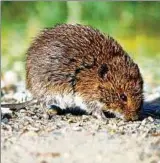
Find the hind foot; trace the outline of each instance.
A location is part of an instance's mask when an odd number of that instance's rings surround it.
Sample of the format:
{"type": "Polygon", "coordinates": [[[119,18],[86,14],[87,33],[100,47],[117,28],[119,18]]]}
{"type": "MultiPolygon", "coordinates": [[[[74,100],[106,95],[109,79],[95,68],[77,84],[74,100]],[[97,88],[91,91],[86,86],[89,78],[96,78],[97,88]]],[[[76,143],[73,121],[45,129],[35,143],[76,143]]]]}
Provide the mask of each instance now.
{"type": "Polygon", "coordinates": [[[54,105],[46,105],[41,103],[41,107],[44,113],[44,117],[47,119],[50,119],[54,116],[58,114],[59,114],[61,109],[58,107],[54,105]]]}

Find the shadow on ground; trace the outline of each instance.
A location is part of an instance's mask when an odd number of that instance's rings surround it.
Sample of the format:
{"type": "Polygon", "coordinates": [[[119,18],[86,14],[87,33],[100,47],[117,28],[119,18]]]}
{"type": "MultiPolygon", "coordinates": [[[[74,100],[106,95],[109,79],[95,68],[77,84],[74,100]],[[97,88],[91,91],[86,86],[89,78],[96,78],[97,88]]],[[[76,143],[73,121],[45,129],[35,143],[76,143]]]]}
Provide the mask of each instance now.
{"type": "Polygon", "coordinates": [[[160,97],[158,98],[157,98],[151,101],[145,102],[144,101],[142,112],[141,110],[140,116],[142,119],[147,117],[150,116],[154,118],[160,119],[160,97]]]}
{"type": "MultiPolygon", "coordinates": [[[[157,98],[151,101],[145,101],[143,105],[142,110],[140,112],[140,120],[142,120],[147,117],[150,116],[157,119],[160,119],[160,97],[158,98],[157,98]]],[[[74,108],[63,110],[62,110],[59,108],[55,106],[52,106],[51,109],[54,109],[52,108],[56,109],[58,114],[60,115],[64,115],[70,113],[74,115],[87,115],[87,112],[84,111],[77,107],[78,108],[74,108]]],[[[115,117],[114,114],[108,113],[110,112],[105,112],[106,117],[110,118],[114,118],[115,117]]]]}

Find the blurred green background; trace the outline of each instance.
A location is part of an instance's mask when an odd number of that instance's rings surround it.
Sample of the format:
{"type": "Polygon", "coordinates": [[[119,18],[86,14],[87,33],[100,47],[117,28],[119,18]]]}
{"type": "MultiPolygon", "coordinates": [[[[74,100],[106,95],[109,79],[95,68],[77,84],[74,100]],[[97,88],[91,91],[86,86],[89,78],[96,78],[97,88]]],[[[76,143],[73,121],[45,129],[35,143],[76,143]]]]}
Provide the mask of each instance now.
{"type": "Polygon", "coordinates": [[[99,29],[99,30],[112,36],[117,40],[139,65],[145,81],[149,86],[154,87],[160,84],[160,2],[105,2],[101,1],[93,2],[67,1],[51,2],[9,2],[1,2],[2,22],[2,29],[1,48],[2,56],[1,61],[2,75],[2,79],[7,71],[12,71],[18,74],[19,79],[25,80],[25,53],[31,42],[38,32],[45,27],[52,27],[58,23],[79,23],[93,26],[99,29]]]}

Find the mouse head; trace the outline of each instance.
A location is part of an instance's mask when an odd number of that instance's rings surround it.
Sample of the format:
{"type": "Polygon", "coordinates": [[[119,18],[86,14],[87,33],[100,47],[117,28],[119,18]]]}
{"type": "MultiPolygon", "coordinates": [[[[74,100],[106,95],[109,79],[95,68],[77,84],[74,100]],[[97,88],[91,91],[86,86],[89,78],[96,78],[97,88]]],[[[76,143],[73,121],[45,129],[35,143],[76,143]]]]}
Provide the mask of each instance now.
{"type": "Polygon", "coordinates": [[[105,104],[104,110],[114,113],[116,116],[122,118],[126,120],[136,120],[138,117],[139,112],[142,105],[143,99],[143,82],[138,66],[131,59],[128,55],[123,55],[125,56],[114,56],[109,62],[101,64],[99,67],[98,72],[99,77],[100,81],[99,89],[101,96],[101,97],[100,101],[105,104]]]}

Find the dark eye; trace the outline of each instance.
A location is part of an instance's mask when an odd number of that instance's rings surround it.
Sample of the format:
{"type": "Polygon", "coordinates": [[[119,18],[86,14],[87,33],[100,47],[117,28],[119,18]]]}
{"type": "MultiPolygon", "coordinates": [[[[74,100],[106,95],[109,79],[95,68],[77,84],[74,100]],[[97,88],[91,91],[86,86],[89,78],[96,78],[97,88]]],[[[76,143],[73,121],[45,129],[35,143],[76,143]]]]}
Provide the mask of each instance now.
{"type": "Polygon", "coordinates": [[[127,96],[124,94],[120,94],[120,99],[124,101],[125,103],[127,100],[127,96]]]}

